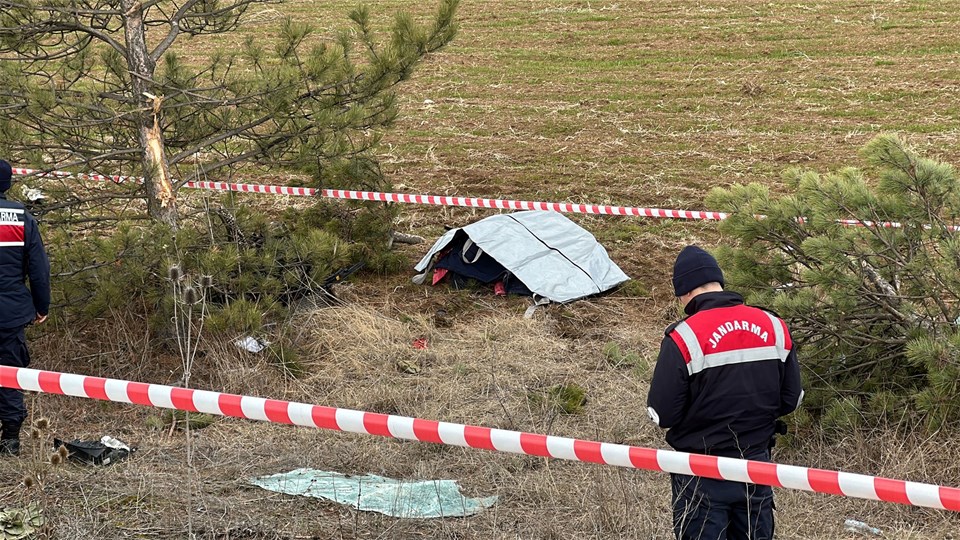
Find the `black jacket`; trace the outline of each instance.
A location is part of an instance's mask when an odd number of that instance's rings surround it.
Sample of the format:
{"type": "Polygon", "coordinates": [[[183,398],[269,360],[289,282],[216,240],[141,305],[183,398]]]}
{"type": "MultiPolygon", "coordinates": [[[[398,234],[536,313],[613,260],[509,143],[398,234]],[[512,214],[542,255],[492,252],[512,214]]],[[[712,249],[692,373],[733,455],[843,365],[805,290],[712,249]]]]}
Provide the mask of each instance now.
{"type": "Polygon", "coordinates": [[[666,329],[648,397],[648,414],[660,427],[669,428],[666,441],[678,451],[733,457],[755,457],[766,451],[774,432],[776,419],[795,410],[802,398],[800,375],[796,352],[785,323],[770,312],[744,305],[742,296],[731,292],[712,292],[696,296],[685,308],[688,317],[666,329]]]}
{"type": "Polygon", "coordinates": [[[47,255],[44,249],[36,219],[19,203],[6,200],[5,193],[0,193],[0,328],[4,329],[22,327],[33,321],[37,314],[47,315],[50,303],[50,267],[47,255]],[[25,282],[29,279],[30,286],[28,290],[25,282]]]}

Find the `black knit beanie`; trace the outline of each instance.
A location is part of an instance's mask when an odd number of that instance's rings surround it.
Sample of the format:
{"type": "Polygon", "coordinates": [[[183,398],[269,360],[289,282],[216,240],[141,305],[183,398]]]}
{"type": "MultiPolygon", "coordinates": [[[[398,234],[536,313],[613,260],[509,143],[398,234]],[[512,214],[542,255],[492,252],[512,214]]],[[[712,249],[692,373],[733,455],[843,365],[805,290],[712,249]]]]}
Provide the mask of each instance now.
{"type": "Polygon", "coordinates": [[[11,165],[5,160],[0,160],[0,193],[4,193],[11,187],[12,169],[11,165]]]}
{"type": "Polygon", "coordinates": [[[672,282],[675,290],[675,296],[679,297],[707,283],[716,282],[723,286],[724,280],[723,274],[715,258],[706,251],[697,246],[690,245],[684,248],[678,256],[674,265],[672,282]]]}

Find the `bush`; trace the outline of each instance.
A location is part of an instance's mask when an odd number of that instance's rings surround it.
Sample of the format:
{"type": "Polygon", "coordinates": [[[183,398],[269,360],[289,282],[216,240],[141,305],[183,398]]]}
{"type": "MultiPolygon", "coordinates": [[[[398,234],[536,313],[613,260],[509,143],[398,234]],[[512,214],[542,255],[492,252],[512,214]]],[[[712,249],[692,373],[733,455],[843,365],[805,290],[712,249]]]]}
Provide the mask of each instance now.
{"type": "Polygon", "coordinates": [[[213,211],[182,219],[177,232],[158,222],[120,220],[109,235],[77,237],[68,222],[51,231],[46,239],[54,269],[53,286],[58,315],[72,322],[94,319],[116,310],[138,313],[150,319],[157,330],[168,326],[174,308],[168,273],[171,266],[177,266],[185,283],[201,289],[201,278],[210,286],[203,288],[208,311],[204,314],[206,328],[215,333],[254,333],[266,320],[279,318],[298,300],[321,291],[327,278],[339,270],[358,263],[375,270],[396,269],[406,262],[386,249],[393,219],[393,209],[378,203],[355,203],[320,201],[300,212],[282,211],[275,221],[247,207],[230,208],[231,197],[226,195],[212,202],[213,211]]]}
{"type": "Polygon", "coordinates": [[[528,395],[530,401],[558,414],[576,414],[580,412],[586,404],[586,389],[575,383],[561,384],[552,386],[541,392],[535,392],[528,395]]]}
{"type": "Polygon", "coordinates": [[[960,295],[960,234],[952,228],[960,213],[960,187],[953,167],[918,155],[894,136],[884,134],[871,141],[861,152],[870,169],[845,168],[826,175],[791,168],[783,176],[791,194],[777,197],[764,186],[753,184],[712,190],[707,203],[733,214],[720,225],[721,232],[740,241],[717,252],[731,289],[744,291],[749,303],[771,307],[789,322],[794,340],[799,343],[807,390],[806,409],[830,427],[849,429],[860,425],[861,417],[879,420],[921,414],[929,430],[960,421],[960,395],[958,391],[960,336],[957,326],[960,295]]]}

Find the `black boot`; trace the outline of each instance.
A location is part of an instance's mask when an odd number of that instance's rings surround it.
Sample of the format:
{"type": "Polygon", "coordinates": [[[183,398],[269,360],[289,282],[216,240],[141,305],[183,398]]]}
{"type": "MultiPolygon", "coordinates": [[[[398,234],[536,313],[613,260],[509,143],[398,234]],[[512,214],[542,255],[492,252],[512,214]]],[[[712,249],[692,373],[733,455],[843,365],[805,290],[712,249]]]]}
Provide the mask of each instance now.
{"type": "Polygon", "coordinates": [[[0,439],[0,455],[11,455],[15,456],[19,455],[20,451],[20,439],[0,439]]]}
{"type": "Polygon", "coordinates": [[[22,423],[15,423],[8,421],[3,421],[2,426],[2,430],[0,430],[0,454],[15,455],[19,455],[20,449],[20,443],[19,436],[22,423]]]}

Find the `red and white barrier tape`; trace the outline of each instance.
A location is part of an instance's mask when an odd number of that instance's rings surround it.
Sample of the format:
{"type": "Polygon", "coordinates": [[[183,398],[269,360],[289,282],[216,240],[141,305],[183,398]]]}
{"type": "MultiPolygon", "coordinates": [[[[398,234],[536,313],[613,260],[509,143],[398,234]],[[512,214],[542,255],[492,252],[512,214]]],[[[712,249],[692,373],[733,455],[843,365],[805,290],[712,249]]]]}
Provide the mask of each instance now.
{"type": "MultiPolygon", "coordinates": [[[[701,220],[723,220],[728,214],[717,212],[634,207],[493,199],[361,191],[322,189],[269,185],[202,181],[186,181],[183,187],[209,190],[313,197],[318,195],[327,198],[447,206],[456,206],[511,210],[544,210],[565,213],[576,213],[701,220]]],[[[13,174],[24,176],[30,175],[62,177],[76,176],[77,178],[116,183],[142,182],[141,178],[125,176],[113,176],[94,174],[75,174],[64,171],[55,171],[48,173],[33,169],[13,168],[13,174]]]]}
{"type": "MultiPolygon", "coordinates": [[[[543,210],[564,213],[575,213],[701,220],[721,220],[727,217],[726,213],[715,212],[601,205],[510,200],[449,196],[419,195],[379,192],[323,189],[269,185],[198,181],[187,181],[183,187],[198,189],[298,196],[319,196],[327,198],[447,206],[456,206],[511,210],[543,210]]],[[[56,177],[76,176],[77,178],[119,183],[130,182],[143,182],[140,178],[125,176],[112,176],[93,174],[75,174],[64,171],[55,171],[48,173],[34,169],[14,168],[13,174],[22,176],[47,174],[56,177]]]]}
{"type": "MultiPolygon", "coordinates": [[[[319,196],[326,198],[444,206],[453,206],[508,210],[537,210],[571,213],[696,220],[725,220],[730,214],[722,212],[585,204],[496,199],[450,196],[422,195],[382,192],[340,190],[253,184],[200,181],[187,181],[182,185],[187,188],[222,191],[314,197],[319,196]]],[[[117,183],[142,182],[142,178],[126,176],[111,176],[95,174],[76,174],[64,171],[54,171],[47,173],[37,170],[13,167],[13,174],[23,176],[29,175],[63,177],[74,176],[78,178],[117,183]]],[[[843,219],[836,221],[843,225],[888,228],[901,228],[901,224],[897,222],[880,222],[843,219]]],[[[948,230],[960,232],[960,225],[947,226],[948,230]]]]}
{"type": "Polygon", "coordinates": [[[960,511],[960,489],[842,472],[686,453],[489,428],[215,392],[32,369],[0,366],[0,386],[18,389],[287,424],[472,448],[714,478],[954,511],[960,511]]]}

